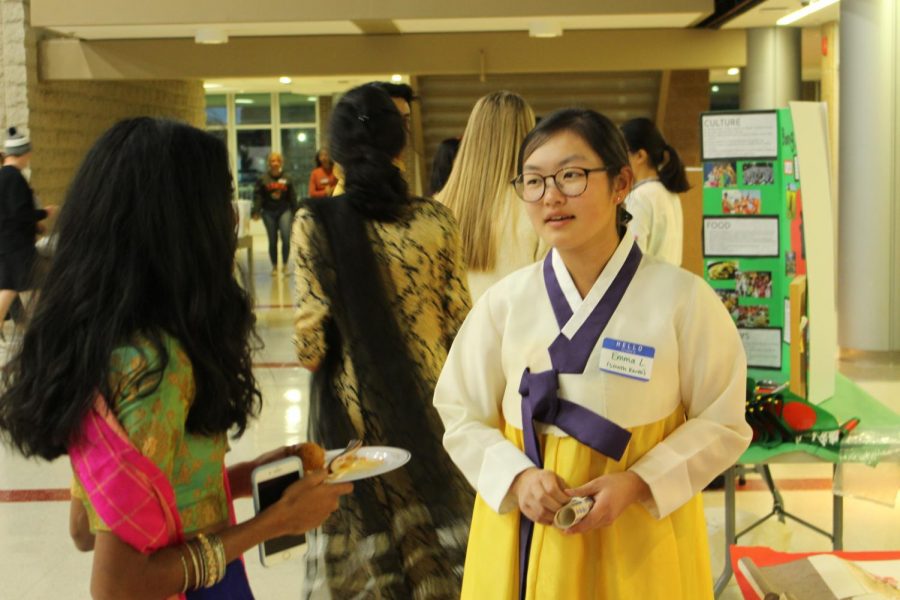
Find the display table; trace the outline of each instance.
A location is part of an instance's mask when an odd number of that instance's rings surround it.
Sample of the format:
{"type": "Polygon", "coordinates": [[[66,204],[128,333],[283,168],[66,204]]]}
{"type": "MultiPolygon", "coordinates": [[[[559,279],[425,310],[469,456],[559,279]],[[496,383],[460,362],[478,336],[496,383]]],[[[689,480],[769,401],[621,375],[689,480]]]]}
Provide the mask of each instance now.
{"type": "Polygon", "coordinates": [[[246,270],[242,272],[244,287],[251,296],[255,298],[255,293],[253,259],[253,239],[252,235],[245,235],[237,238],[237,250],[246,249],[246,261],[247,265],[246,270]]]}
{"type": "MultiPolygon", "coordinates": [[[[733,575],[732,562],[729,558],[731,548],[740,536],[772,516],[787,517],[830,538],[834,550],[841,550],[843,545],[843,497],[833,493],[833,516],[831,533],[824,531],[785,510],[777,486],[768,469],[769,464],[825,462],[836,465],[840,460],[839,452],[812,444],[782,444],[773,448],[765,448],[752,445],[743,453],[738,462],[724,473],[725,487],[725,564],[714,588],[716,598],[720,595],[733,575]],[[773,495],[773,511],[740,533],[735,531],[736,500],[735,495],[735,480],[737,476],[748,471],[760,472],[769,485],[773,495]]],[[[840,424],[856,416],[860,419],[860,429],[869,426],[900,426],[900,416],[890,410],[843,375],[836,374],[835,396],[818,405],[833,415],[840,424]]]]}

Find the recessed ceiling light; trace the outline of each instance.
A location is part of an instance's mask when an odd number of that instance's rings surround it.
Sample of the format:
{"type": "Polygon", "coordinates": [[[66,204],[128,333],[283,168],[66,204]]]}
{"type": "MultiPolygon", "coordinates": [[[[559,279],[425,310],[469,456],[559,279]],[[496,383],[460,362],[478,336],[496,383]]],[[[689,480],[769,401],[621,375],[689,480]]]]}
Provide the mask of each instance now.
{"type": "Polygon", "coordinates": [[[223,84],[218,83],[206,82],[203,85],[204,89],[215,89],[222,88],[223,84]]]}
{"type": "Polygon", "coordinates": [[[555,22],[541,21],[537,21],[529,24],[529,36],[537,38],[550,38],[562,36],[563,31],[561,25],[555,22]]]}
{"type": "Polygon", "coordinates": [[[735,76],[739,74],[740,73],[740,69],[736,67],[732,67],[727,70],[727,74],[731,76],[735,76]]]}
{"type": "Polygon", "coordinates": [[[201,27],[196,30],[195,35],[195,42],[198,44],[212,45],[219,44],[224,44],[228,42],[228,34],[223,30],[218,28],[208,27],[201,27]]]}
{"type": "Polygon", "coordinates": [[[285,76],[281,76],[279,79],[279,83],[284,84],[288,84],[292,83],[292,79],[289,77],[285,76]]]}
{"type": "Polygon", "coordinates": [[[720,89],[718,85],[714,85],[711,87],[711,91],[714,93],[720,92],[719,91],[720,89]]]}
{"type": "Polygon", "coordinates": [[[297,138],[298,142],[303,143],[307,141],[308,137],[306,133],[300,132],[302,133],[298,133],[297,138]]]}
{"type": "Polygon", "coordinates": [[[391,77],[391,81],[395,83],[400,83],[402,80],[402,76],[399,74],[393,74],[391,77]]]}

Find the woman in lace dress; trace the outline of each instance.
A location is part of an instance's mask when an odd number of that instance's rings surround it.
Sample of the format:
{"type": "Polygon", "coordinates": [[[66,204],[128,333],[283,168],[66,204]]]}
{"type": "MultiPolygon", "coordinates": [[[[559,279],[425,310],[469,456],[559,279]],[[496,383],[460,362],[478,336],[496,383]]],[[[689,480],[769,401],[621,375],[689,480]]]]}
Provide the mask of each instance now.
{"type": "Polygon", "coordinates": [[[310,438],[328,448],[342,447],[350,438],[361,438],[365,444],[403,447],[411,451],[413,460],[404,467],[379,477],[358,481],[353,495],[343,498],[341,515],[328,521],[310,537],[305,585],[305,598],[378,598],[393,599],[458,598],[474,492],[441,447],[443,428],[430,400],[449,347],[470,306],[456,225],[448,209],[431,200],[410,197],[401,172],[391,161],[403,151],[406,137],[401,116],[386,93],[369,84],[349,91],[334,110],[330,126],[332,155],[345,168],[346,193],[327,200],[312,200],[300,207],[294,226],[297,289],[294,339],[300,363],[314,371],[311,401],[310,438]]]}

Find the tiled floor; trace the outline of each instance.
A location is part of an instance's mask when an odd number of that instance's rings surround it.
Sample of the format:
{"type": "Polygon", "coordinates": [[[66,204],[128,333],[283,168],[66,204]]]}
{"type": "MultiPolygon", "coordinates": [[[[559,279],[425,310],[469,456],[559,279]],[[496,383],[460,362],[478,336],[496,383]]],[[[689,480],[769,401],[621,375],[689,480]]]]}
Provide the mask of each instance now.
{"type": "MultiPolygon", "coordinates": [[[[68,502],[64,500],[71,476],[67,461],[58,460],[51,464],[27,461],[0,448],[0,598],[22,600],[88,599],[91,555],[78,553],[69,541],[67,520],[68,502]],[[42,494],[50,499],[36,500],[42,494]]],[[[258,331],[265,345],[255,358],[255,371],[264,395],[263,413],[232,448],[231,461],[249,459],[275,446],[303,440],[306,432],[308,373],[296,365],[290,338],[292,292],[290,277],[271,276],[262,231],[256,228],[255,254],[258,331]]],[[[824,529],[831,529],[830,466],[829,465],[778,465],[772,468],[777,480],[783,483],[786,508],[824,529]]],[[[900,549],[900,509],[851,498],[845,501],[845,548],[849,550],[880,549],[900,549]]],[[[839,365],[842,371],[896,411],[900,411],[900,360],[895,356],[876,359],[862,355],[845,355],[839,365]]],[[[260,599],[297,598],[302,578],[302,562],[294,561],[269,569],[262,568],[254,550],[245,555],[253,588],[260,599]]],[[[790,522],[784,524],[771,520],[746,536],[740,543],[771,546],[783,550],[828,550],[829,541],[790,522]]],[[[723,554],[722,545],[723,497],[720,491],[705,494],[715,573],[721,568],[723,554]]],[[[738,528],[769,512],[772,499],[766,491],[741,491],[738,495],[738,528]]],[[[239,520],[252,514],[251,502],[241,499],[236,505],[239,520]]],[[[725,593],[724,598],[741,598],[733,584],[725,593]]]]}

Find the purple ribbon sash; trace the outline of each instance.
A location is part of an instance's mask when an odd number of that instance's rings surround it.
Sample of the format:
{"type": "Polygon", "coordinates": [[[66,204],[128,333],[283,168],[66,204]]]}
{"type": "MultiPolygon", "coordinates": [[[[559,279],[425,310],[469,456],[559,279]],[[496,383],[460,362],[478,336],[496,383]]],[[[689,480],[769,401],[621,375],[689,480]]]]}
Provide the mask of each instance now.
{"type": "MultiPolygon", "coordinates": [[[[546,371],[534,373],[526,367],[518,390],[522,397],[522,417],[525,453],[538,467],[544,468],[535,421],[555,425],[580,442],[618,462],[622,457],[631,437],[629,431],[584,407],[558,397],[558,374],[563,373],[579,374],[584,372],[591,354],[607,324],[617,308],[636,272],[643,256],[635,242],[609,288],[579,330],[569,339],[561,332],[548,349],[550,355],[552,368],[546,371]]],[[[544,279],[548,294],[558,325],[562,329],[573,314],[553,270],[552,252],[547,254],[543,266],[544,279]]],[[[521,514],[519,543],[520,599],[525,597],[529,556],[534,523],[521,514]]]]}

